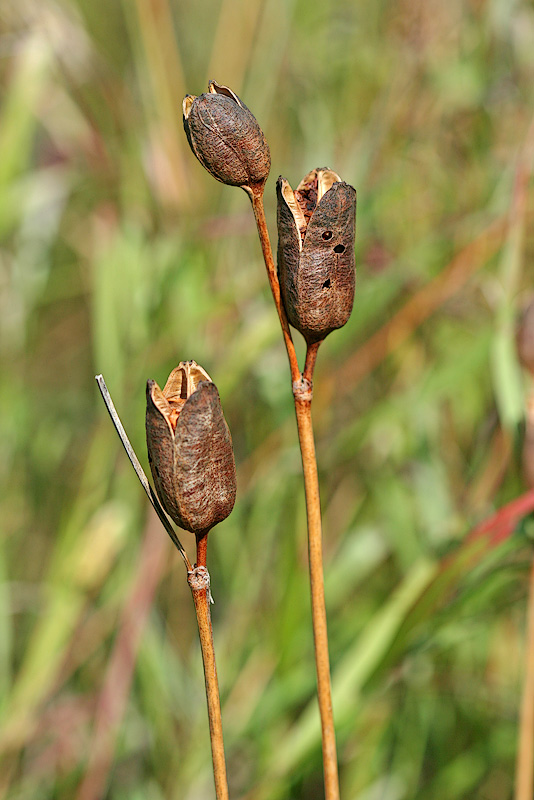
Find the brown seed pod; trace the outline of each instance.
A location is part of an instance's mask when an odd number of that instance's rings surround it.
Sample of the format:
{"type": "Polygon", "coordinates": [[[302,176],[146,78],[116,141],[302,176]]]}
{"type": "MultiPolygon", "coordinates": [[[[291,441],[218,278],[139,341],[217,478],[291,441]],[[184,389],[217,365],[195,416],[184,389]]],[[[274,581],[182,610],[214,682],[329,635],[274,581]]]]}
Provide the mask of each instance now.
{"type": "Polygon", "coordinates": [[[270,171],[270,151],[263,133],[254,116],[236,94],[226,87],[210,81],[208,92],[197,97],[188,95],[183,100],[183,115],[184,127],[191,149],[200,162],[211,175],[225,184],[247,188],[264,184],[270,171]]]}
{"type": "Polygon", "coordinates": [[[224,417],[217,388],[205,371],[193,361],[180,363],[171,374],[162,392],[156,381],[147,381],[147,398],[146,427],[149,462],[158,496],[165,510],[177,525],[198,535],[205,533],[228,516],[234,505],[236,493],[236,472],[231,436],[224,417]]]}
{"type": "Polygon", "coordinates": [[[282,297],[289,321],[305,338],[308,344],[320,341],[333,330],[346,325],[352,310],[355,286],[355,258],[354,254],[356,197],[354,188],[341,180],[337,174],[328,168],[318,168],[307,174],[294,192],[286,180],[280,176],[277,183],[278,215],[278,271],[282,297]]]}

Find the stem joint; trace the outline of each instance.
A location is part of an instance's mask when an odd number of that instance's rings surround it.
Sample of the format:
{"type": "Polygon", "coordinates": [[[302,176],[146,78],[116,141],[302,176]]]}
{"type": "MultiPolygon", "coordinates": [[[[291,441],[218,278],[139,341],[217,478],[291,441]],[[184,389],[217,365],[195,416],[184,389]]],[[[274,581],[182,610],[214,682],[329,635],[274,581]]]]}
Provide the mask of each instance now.
{"type": "Polygon", "coordinates": [[[213,603],[210,587],[210,575],[208,569],[203,566],[196,566],[187,573],[187,580],[192,592],[198,592],[205,591],[208,599],[210,603],[213,603]]]}
{"type": "Polygon", "coordinates": [[[292,389],[295,401],[300,403],[311,404],[313,396],[313,382],[305,377],[301,374],[300,379],[292,382],[292,389]]]}

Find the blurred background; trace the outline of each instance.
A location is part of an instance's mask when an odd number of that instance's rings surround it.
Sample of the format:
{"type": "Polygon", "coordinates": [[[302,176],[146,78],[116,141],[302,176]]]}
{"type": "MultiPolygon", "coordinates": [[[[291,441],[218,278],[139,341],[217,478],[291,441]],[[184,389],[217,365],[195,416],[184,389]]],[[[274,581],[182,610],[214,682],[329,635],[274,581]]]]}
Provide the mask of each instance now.
{"type": "MultiPolygon", "coordinates": [[[[230,86],[252,108],[270,143],[273,166],[266,193],[267,216],[275,242],[274,180],[281,172],[294,187],[312,167],[328,165],[358,189],[357,296],[351,322],[327,340],[318,357],[314,410],[324,517],[326,588],[343,800],[505,800],[512,797],[524,652],[525,604],[533,541],[528,516],[534,505],[521,474],[521,443],[529,381],[516,361],[515,321],[533,284],[534,9],[528,0],[196,0],[4,0],[0,7],[0,409],[2,502],[0,552],[0,796],[20,800],[208,800],[214,796],[202,670],[194,613],[182,563],[152,512],[108,418],[93,377],[101,371],[145,469],[144,415],[146,378],[162,383],[179,360],[196,359],[216,381],[235,443],[239,493],[234,513],[210,536],[213,612],[231,795],[244,800],[321,799],[322,773],[307,576],[305,509],[288,366],[246,194],[214,182],[191,155],[182,129],[181,98],[206,91],[208,78],[230,86]],[[478,524],[512,502],[510,513],[474,531],[478,524]]],[[[192,536],[183,534],[184,544],[193,558],[192,536]]]]}

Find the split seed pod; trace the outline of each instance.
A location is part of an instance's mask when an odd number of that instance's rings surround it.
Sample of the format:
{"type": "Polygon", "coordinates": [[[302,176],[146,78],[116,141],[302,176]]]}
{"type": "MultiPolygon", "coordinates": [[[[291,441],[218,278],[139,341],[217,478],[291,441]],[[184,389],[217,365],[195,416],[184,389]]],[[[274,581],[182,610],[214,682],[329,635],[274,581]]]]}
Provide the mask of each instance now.
{"type": "Polygon", "coordinates": [[[277,182],[278,265],[278,271],[282,297],[289,321],[304,337],[308,344],[320,341],[333,330],[346,325],[352,311],[355,287],[355,258],[354,254],[356,197],[356,189],[341,180],[337,174],[328,168],[317,168],[306,175],[294,192],[286,179],[280,177],[277,182]]]}
{"type": "Polygon", "coordinates": [[[163,390],[152,379],[147,382],[146,432],[149,461],[158,496],[165,510],[177,525],[198,535],[204,534],[229,515],[234,505],[236,493],[236,471],[231,436],[224,417],[217,388],[206,372],[193,361],[180,363],[171,373],[163,390]]]}
{"type": "Polygon", "coordinates": [[[269,174],[271,161],[269,148],[258,122],[247,107],[231,89],[210,80],[207,93],[197,96],[186,95],[183,101],[183,113],[184,129],[193,153],[212,176],[223,183],[248,189],[258,185],[263,186],[269,174]]]}

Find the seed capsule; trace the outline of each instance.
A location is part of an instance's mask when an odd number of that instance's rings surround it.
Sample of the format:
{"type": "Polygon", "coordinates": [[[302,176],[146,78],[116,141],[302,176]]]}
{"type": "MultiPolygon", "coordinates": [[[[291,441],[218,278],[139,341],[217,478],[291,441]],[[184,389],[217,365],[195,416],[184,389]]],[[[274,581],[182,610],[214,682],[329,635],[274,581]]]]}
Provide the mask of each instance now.
{"type": "Polygon", "coordinates": [[[153,380],[147,381],[147,398],[146,427],[149,462],[158,496],[165,510],[177,525],[196,534],[203,534],[229,515],[234,505],[236,493],[236,472],[231,436],[224,417],[217,388],[205,371],[193,361],[180,363],[171,373],[163,390],[153,380]]]}
{"type": "Polygon", "coordinates": [[[184,128],[192,151],[208,172],[218,180],[226,184],[251,189],[255,186],[263,185],[267,179],[270,169],[270,152],[263,133],[254,116],[236,94],[226,87],[210,81],[207,93],[197,96],[186,95],[183,102],[183,112],[184,128]]]}
{"type": "Polygon", "coordinates": [[[333,330],[346,325],[352,310],[355,286],[355,258],[354,254],[356,195],[354,188],[341,180],[337,174],[328,168],[317,168],[305,176],[294,192],[286,179],[279,177],[277,184],[278,214],[278,271],[282,297],[289,321],[305,338],[308,344],[320,341],[333,330]]]}

